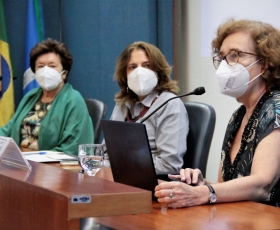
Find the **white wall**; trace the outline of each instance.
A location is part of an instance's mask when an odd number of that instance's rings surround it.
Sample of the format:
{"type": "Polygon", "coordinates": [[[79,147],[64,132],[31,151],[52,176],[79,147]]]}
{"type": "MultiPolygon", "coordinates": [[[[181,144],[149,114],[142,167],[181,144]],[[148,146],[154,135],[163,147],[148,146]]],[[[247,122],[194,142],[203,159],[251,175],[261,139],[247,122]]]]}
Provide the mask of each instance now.
{"type": "MultiPolygon", "coordinates": [[[[179,37],[177,46],[180,50],[177,55],[178,67],[178,79],[181,90],[181,93],[187,93],[200,86],[204,86],[206,90],[206,94],[199,96],[191,96],[183,99],[187,101],[196,101],[209,104],[213,106],[216,112],[216,125],[208,160],[206,178],[211,181],[216,181],[217,179],[221,148],[226,127],[232,113],[240,105],[233,98],[220,94],[215,75],[216,71],[212,63],[211,50],[211,42],[215,32],[204,25],[209,22],[209,25],[212,29],[208,16],[214,18],[216,24],[215,28],[229,17],[234,17],[237,19],[244,18],[264,21],[271,23],[280,23],[280,13],[276,14],[272,13],[271,9],[280,9],[280,1],[270,0],[262,1],[264,0],[229,0],[225,1],[217,0],[179,0],[182,9],[176,9],[181,18],[180,24],[178,24],[177,33],[179,37]],[[207,8],[202,5],[211,3],[221,6],[216,8],[216,13],[207,8]],[[263,13],[270,13],[274,18],[268,20],[268,17],[263,13]],[[209,55],[204,54],[208,52],[204,42],[208,43],[209,55]],[[208,15],[201,15],[201,10],[208,15]],[[274,17],[278,17],[278,21],[274,17]]],[[[274,25],[279,28],[280,26],[274,25]]]]}

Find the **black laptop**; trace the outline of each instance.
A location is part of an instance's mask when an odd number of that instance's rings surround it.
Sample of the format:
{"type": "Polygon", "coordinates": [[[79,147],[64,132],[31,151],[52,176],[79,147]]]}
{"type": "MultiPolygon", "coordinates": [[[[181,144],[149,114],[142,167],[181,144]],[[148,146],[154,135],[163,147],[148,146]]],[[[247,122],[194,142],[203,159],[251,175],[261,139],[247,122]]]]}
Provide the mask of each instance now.
{"type": "Polygon", "coordinates": [[[115,182],[121,183],[151,191],[154,199],[154,188],[158,183],[152,157],[148,138],[145,125],[141,123],[137,123],[108,120],[101,120],[101,124],[105,140],[113,176],[115,182]]]}

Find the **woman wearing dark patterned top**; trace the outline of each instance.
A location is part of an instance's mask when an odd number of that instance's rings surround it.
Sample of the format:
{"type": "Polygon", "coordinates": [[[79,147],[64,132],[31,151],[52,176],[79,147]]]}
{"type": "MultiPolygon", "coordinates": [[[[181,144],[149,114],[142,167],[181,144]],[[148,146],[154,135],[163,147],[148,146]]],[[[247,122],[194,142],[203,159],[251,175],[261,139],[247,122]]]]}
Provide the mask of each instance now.
{"type": "Polygon", "coordinates": [[[180,175],[170,176],[170,178],[180,179],[186,183],[177,182],[161,183],[155,190],[158,201],[168,203],[168,207],[184,207],[217,202],[228,202],[250,200],[261,202],[279,207],[280,203],[280,98],[280,31],[265,23],[247,20],[229,20],[218,28],[216,37],[212,42],[212,46],[214,55],[213,62],[217,70],[216,74],[221,93],[236,98],[242,105],[233,114],[230,120],[226,131],[222,148],[221,161],[217,183],[211,183],[205,180],[199,169],[189,169],[181,170],[180,175]],[[193,184],[198,186],[189,186],[193,184]]]}

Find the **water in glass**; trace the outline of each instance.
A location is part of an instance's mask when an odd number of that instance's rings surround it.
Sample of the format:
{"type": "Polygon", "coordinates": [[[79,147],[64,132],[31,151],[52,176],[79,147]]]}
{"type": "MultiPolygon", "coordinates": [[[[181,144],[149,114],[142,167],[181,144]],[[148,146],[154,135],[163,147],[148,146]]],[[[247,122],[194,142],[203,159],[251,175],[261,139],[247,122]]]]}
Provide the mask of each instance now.
{"type": "Polygon", "coordinates": [[[101,144],[81,144],[83,145],[79,145],[79,156],[78,154],[79,159],[79,163],[82,168],[89,176],[93,176],[100,170],[103,165],[104,160],[104,156],[103,145],[101,144]]]}

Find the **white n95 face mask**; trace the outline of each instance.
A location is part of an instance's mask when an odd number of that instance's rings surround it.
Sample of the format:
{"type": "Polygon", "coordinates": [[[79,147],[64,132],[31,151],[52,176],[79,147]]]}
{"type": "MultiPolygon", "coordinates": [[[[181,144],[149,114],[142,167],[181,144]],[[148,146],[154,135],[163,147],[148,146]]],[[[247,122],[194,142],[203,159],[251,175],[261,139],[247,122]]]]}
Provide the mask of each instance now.
{"type": "Polygon", "coordinates": [[[237,98],[241,96],[245,93],[247,89],[249,84],[258,78],[263,72],[258,75],[251,80],[250,79],[250,75],[247,69],[259,61],[260,60],[258,60],[246,67],[238,63],[236,65],[232,66],[228,65],[226,61],[224,59],[220,64],[219,68],[216,72],[216,76],[217,80],[220,90],[221,93],[232,97],[237,98]]]}
{"type": "Polygon", "coordinates": [[[47,66],[43,66],[45,67],[39,69],[36,71],[35,76],[36,80],[41,87],[47,91],[55,89],[59,84],[62,80],[61,75],[64,71],[63,70],[60,74],[56,69],[51,68],[47,66]]]}
{"type": "Polygon", "coordinates": [[[152,91],[156,86],[158,82],[158,80],[155,72],[149,69],[142,67],[137,67],[137,68],[132,71],[132,72],[128,74],[127,79],[128,86],[134,93],[138,95],[143,96],[147,95],[152,92],[152,91]]]}

